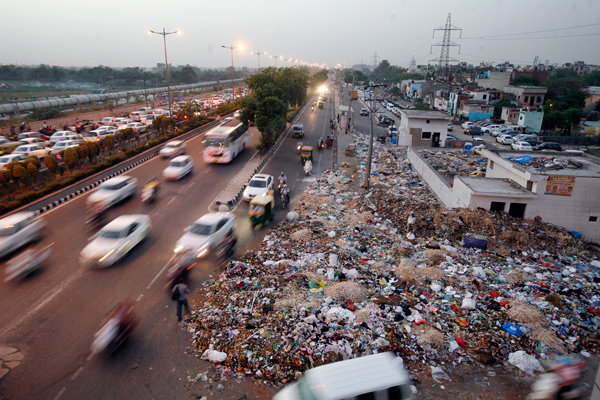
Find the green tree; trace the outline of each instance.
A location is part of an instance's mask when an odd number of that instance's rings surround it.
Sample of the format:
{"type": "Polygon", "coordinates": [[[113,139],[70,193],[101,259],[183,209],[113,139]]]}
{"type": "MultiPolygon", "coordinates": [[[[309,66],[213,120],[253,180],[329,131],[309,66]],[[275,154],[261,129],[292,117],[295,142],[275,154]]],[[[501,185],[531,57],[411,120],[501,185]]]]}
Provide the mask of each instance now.
{"type": "Polygon", "coordinates": [[[425,110],[429,110],[430,108],[429,104],[422,102],[419,100],[415,106],[416,109],[425,110]]]}
{"type": "Polygon", "coordinates": [[[568,94],[569,93],[580,91],[584,89],[588,85],[581,78],[575,77],[558,78],[555,76],[553,76],[541,86],[548,87],[547,98],[551,100],[555,100],[568,94]]]}
{"type": "Polygon", "coordinates": [[[83,144],[87,147],[88,151],[88,160],[91,164],[99,153],[99,150],[100,146],[98,142],[92,141],[88,141],[83,144]]]}
{"type": "Polygon", "coordinates": [[[80,144],[79,146],[75,147],[75,150],[77,154],[78,162],[79,167],[81,168],[83,162],[84,164],[88,156],[89,152],[88,147],[84,144],[80,144]]]}
{"type": "Polygon", "coordinates": [[[44,164],[48,170],[52,178],[53,179],[54,179],[58,170],[58,162],[55,156],[49,154],[44,157],[44,164]]]}
{"type": "Polygon", "coordinates": [[[63,156],[64,163],[69,170],[72,171],[78,161],[78,156],[76,150],[73,149],[75,148],[67,148],[64,152],[64,158],[63,156]]]}
{"type": "Polygon", "coordinates": [[[0,185],[6,188],[7,188],[11,180],[11,172],[8,170],[0,170],[0,185]]]}
{"type": "Polygon", "coordinates": [[[107,136],[104,140],[104,146],[109,153],[111,155],[114,148],[115,143],[115,139],[114,136],[110,135],[112,136],[107,136]]]}
{"type": "Polygon", "coordinates": [[[21,165],[19,164],[14,166],[12,170],[12,177],[14,181],[18,183],[21,193],[23,193],[22,184],[22,183],[27,177],[27,170],[21,165]]]}
{"type": "Polygon", "coordinates": [[[515,78],[515,80],[514,85],[519,86],[538,86],[541,84],[540,83],[539,79],[530,77],[522,76],[515,78]]]}
{"type": "Polygon", "coordinates": [[[256,121],[256,126],[261,133],[260,142],[258,146],[259,150],[265,150],[271,146],[274,142],[280,129],[282,129],[285,124],[285,120],[287,113],[287,106],[280,98],[274,97],[267,97],[258,103],[256,121]]]}
{"type": "Polygon", "coordinates": [[[183,83],[190,84],[198,82],[198,77],[195,71],[191,66],[187,65],[181,69],[181,80],[183,83]]]}
{"type": "Polygon", "coordinates": [[[594,71],[593,71],[589,74],[585,75],[583,79],[584,79],[586,83],[590,86],[600,86],[600,71],[596,70],[594,71]]]}
{"type": "Polygon", "coordinates": [[[23,162],[23,165],[26,166],[30,164],[34,164],[38,170],[41,166],[41,163],[38,157],[34,155],[30,155],[32,156],[28,156],[23,162]]]}
{"type": "Polygon", "coordinates": [[[27,172],[29,176],[30,176],[32,180],[32,184],[36,183],[35,182],[35,178],[37,177],[39,171],[35,164],[34,163],[31,163],[27,164],[27,172]]]}

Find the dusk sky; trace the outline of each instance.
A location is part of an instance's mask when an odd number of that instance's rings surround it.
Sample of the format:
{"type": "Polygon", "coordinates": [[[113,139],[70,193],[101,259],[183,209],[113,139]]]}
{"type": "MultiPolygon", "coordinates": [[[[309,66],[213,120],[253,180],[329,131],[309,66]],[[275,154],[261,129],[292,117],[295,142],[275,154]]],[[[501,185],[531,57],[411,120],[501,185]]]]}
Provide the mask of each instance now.
{"type": "MultiPolygon", "coordinates": [[[[0,44],[1,62],[7,64],[42,64],[76,66],[152,67],[164,61],[163,37],[146,33],[148,29],[159,31],[181,30],[183,34],[167,36],[169,64],[216,68],[231,66],[231,52],[221,46],[244,44],[244,50],[234,50],[234,63],[237,68],[244,66],[256,68],[258,59],[251,51],[268,52],[260,57],[261,67],[276,65],[271,55],[333,66],[344,61],[346,67],[359,63],[372,64],[375,52],[379,61],[386,59],[392,64],[407,67],[413,55],[419,65],[440,56],[440,48],[430,46],[442,41],[444,32],[432,30],[444,26],[449,12],[454,26],[462,29],[462,40],[459,31],[452,32],[452,41],[462,47],[452,47],[450,54],[455,59],[477,65],[482,61],[499,63],[505,61],[523,65],[532,63],[536,55],[541,61],[560,64],[581,60],[591,64],[600,64],[600,0],[431,0],[427,1],[407,0],[329,0],[301,3],[282,0],[239,0],[219,1],[165,0],[84,2],[77,0],[24,0],[3,3],[2,40],[0,44]]],[[[280,60],[278,66],[287,65],[280,60]]]]}

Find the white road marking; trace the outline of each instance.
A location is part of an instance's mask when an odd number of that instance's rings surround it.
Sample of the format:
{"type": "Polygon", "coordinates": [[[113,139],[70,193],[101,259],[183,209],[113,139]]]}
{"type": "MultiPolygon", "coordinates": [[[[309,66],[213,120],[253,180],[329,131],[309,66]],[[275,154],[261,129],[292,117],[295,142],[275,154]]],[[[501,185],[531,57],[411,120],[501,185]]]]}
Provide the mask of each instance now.
{"type": "Polygon", "coordinates": [[[163,273],[164,271],[173,259],[174,259],[175,255],[175,253],[153,279],[150,283],[146,288],[148,291],[150,288],[163,273]]]}
{"type": "Polygon", "coordinates": [[[84,270],[80,269],[65,280],[58,286],[52,290],[33,308],[12,323],[5,326],[0,331],[0,337],[4,337],[15,329],[24,322],[29,319],[41,309],[51,301],[59,294],[69,286],[73,281],[81,276],[84,270]]]}
{"type": "Polygon", "coordinates": [[[193,182],[187,186],[188,189],[192,187],[195,183],[195,181],[193,182]]]}
{"type": "Polygon", "coordinates": [[[59,392],[55,398],[52,400],[58,400],[66,390],[66,387],[63,387],[59,392]]]}
{"type": "Polygon", "coordinates": [[[138,302],[143,298],[144,294],[140,294],[136,300],[136,302],[138,302]]]}
{"type": "Polygon", "coordinates": [[[168,200],[170,201],[166,204],[169,205],[175,200],[175,197],[174,197],[170,200],[168,200]]]}
{"type": "Polygon", "coordinates": [[[82,372],[83,368],[84,367],[81,367],[72,375],[71,380],[75,380],[80,373],[82,372]]]}
{"type": "Polygon", "coordinates": [[[93,350],[87,358],[86,361],[90,361],[95,355],[96,354],[93,350]]]}

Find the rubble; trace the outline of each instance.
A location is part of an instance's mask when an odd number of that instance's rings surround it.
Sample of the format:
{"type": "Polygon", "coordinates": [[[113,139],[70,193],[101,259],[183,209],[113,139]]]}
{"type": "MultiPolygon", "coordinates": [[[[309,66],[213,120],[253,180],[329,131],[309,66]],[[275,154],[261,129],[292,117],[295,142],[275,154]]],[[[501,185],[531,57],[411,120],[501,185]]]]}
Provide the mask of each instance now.
{"type": "Polygon", "coordinates": [[[456,175],[457,176],[483,177],[487,167],[487,159],[472,151],[454,150],[438,150],[434,151],[426,149],[422,149],[417,152],[421,157],[440,173],[446,176],[452,181],[456,175]]]}
{"type": "MultiPolygon", "coordinates": [[[[299,216],[270,230],[259,248],[246,252],[227,264],[214,281],[206,283],[200,291],[203,302],[186,317],[186,329],[192,334],[192,344],[197,354],[216,354],[228,376],[249,376],[278,385],[298,378],[306,369],[337,361],[384,351],[395,351],[414,375],[433,373],[435,379],[446,379],[441,364],[507,365],[511,363],[530,371],[551,354],[599,354],[598,329],[600,325],[600,263],[597,250],[563,229],[538,221],[521,220],[479,209],[445,209],[411,168],[404,150],[375,144],[371,190],[365,194],[358,180],[339,171],[327,171],[300,197],[293,211],[299,216]],[[466,245],[467,238],[486,242],[485,249],[466,245]]],[[[357,156],[364,161],[366,138],[358,136],[357,156]]],[[[357,172],[357,177],[366,170],[363,162],[357,172]]]]}

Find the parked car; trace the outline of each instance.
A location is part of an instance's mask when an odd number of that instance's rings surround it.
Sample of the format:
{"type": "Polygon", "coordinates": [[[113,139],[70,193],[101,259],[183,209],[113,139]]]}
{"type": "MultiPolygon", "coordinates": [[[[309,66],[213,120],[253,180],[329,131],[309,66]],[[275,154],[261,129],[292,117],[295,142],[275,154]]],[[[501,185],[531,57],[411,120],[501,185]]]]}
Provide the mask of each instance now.
{"type": "Polygon", "coordinates": [[[104,182],[93,192],[89,195],[86,201],[87,205],[90,207],[96,204],[101,203],[106,208],[116,204],[125,199],[134,196],[138,183],[138,179],[127,175],[123,175],[112,178],[104,182]]]}
{"type": "Polygon", "coordinates": [[[533,148],[528,142],[524,141],[513,141],[512,145],[511,143],[511,147],[513,150],[524,151],[529,151],[533,150],[533,148]]]}
{"type": "Polygon", "coordinates": [[[236,218],[233,213],[208,213],[195,221],[193,225],[184,229],[185,233],[176,243],[174,251],[176,253],[183,251],[193,251],[197,258],[203,257],[213,250],[216,249],[223,240],[229,234],[233,234],[236,218]]]}
{"type": "Polygon", "coordinates": [[[392,126],[388,127],[388,136],[393,137],[397,137],[398,135],[398,128],[395,126],[392,126]]]}
{"type": "Polygon", "coordinates": [[[248,184],[243,193],[243,200],[250,201],[258,195],[265,194],[270,190],[274,190],[274,180],[273,176],[265,174],[255,174],[251,179],[248,184]]]}
{"type": "Polygon", "coordinates": [[[51,148],[44,147],[40,145],[34,144],[25,144],[17,147],[11,154],[21,154],[27,156],[33,155],[39,157],[37,158],[42,158],[51,153],[51,148]]]}
{"type": "Polygon", "coordinates": [[[175,157],[176,156],[181,155],[185,153],[186,146],[184,141],[180,140],[174,140],[165,144],[165,146],[159,151],[159,155],[165,158],[175,157]]]}
{"type": "Polygon", "coordinates": [[[453,125],[452,123],[448,123],[448,128],[446,129],[450,132],[454,131],[453,130],[453,125]]]}
{"type": "Polygon", "coordinates": [[[363,116],[369,116],[369,112],[367,108],[362,108],[360,112],[360,115],[363,116]]]}
{"type": "Polygon", "coordinates": [[[74,132],[72,131],[56,131],[50,138],[50,139],[51,146],[60,141],[65,140],[65,136],[69,136],[74,134],[74,132]]]}
{"type": "Polygon", "coordinates": [[[504,128],[495,129],[490,131],[490,134],[494,137],[496,137],[502,134],[509,133],[507,132],[512,132],[512,129],[502,127],[504,128]]]}
{"type": "Polygon", "coordinates": [[[465,135],[483,135],[484,133],[482,129],[476,126],[474,126],[472,125],[465,129],[464,132],[465,135]]]}
{"type": "Polygon", "coordinates": [[[145,133],[147,130],[147,125],[144,124],[140,122],[132,122],[134,123],[129,123],[127,126],[127,128],[131,128],[137,133],[145,133]]]}
{"type": "Polygon", "coordinates": [[[22,132],[24,133],[20,133],[17,137],[17,141],[19,141],[26,138],[39,138],[44,140],[49,141],[49,137],[39,132],[22,132]]]}
{"type": "Polygon", "coordinates": [[[4,218],[0,219],[0,257],[3,257],[26,245],[38,240],[42,235],[46,225],[43,220],[32,211],[23,211],[11,215],[4,218]]]}
{"type": "Polygon", "coordinates": [[[495,129],[499,129],[503,127],[503,125],[495,124],[489,124],[483,128],[484,133],[489,133],[493,130],[495,129]]]}
{"type": "Polygon", "coordinates": [[[92,268],[97,267],[107,267],[113,265],[121,259],[132,249],[139,243],[146,238],[151,229],[151,223],[149,215],[137,214],[131,215],[123,215],[118,217],[106,225],[95,235],[90,243],[81,251],[79,259],[81,265],[92,268]]]}
{"type": "Polygon", "coordinates": [[[539,151],[562,151],[561,145],[559,143],[551,142],[544,142],[534,147],[533,149],[539,151]]]}
{"type": "Polygon", "coordinates": [[[447,134],[446,139],[447,140],[459,140],[458,138],[451,134],[447,134]]]}
{"type": "Polygon", "coordinates": [[[514,137],[515,141],[523,141],[527,142],[533,147],[539,145],[541,142],[537,136],[533,135],[518,135],[514,137]]]}
{"type": "Polygon", "coordinates": [[[14,161],[22,161],[26,159],[26,156],[19,154],[8,154],[6,155],[0,156],[0,169],[6,169],[9,163],[13,162],[14,161]]]}
{"type": "Polygon", "coordinates": [[[182,178],[186,175],[192,172],[194,164],[192,158],[188,155],[182,155],[172,159],[164,170],[163,173],[163,178],[171,180],[178,180],[182,178]]]}
{"type": "Polygon", "coordinates": [[[53,146],[50,149],[50,154],[53,155],[60,157],[60,152],[67,149],[68,148],[76,147],[80,145],[80,143],[73,140],[64,140],[57,143],[53,146]]]}
{"type": "Polygon", "coordinates": [[[463,129],[466,129],[471,126],[475,124],[473,123],[475,122],[467,121],[465,122],[461,125],[463,129]]]}
{"type": "Polygon", "coordinates": [[[513,135],[508,134],[504,134],[502,135],[497,137],[496,141],[502,144],[507,144],[509,145],[513,143],[513,135]]]}

